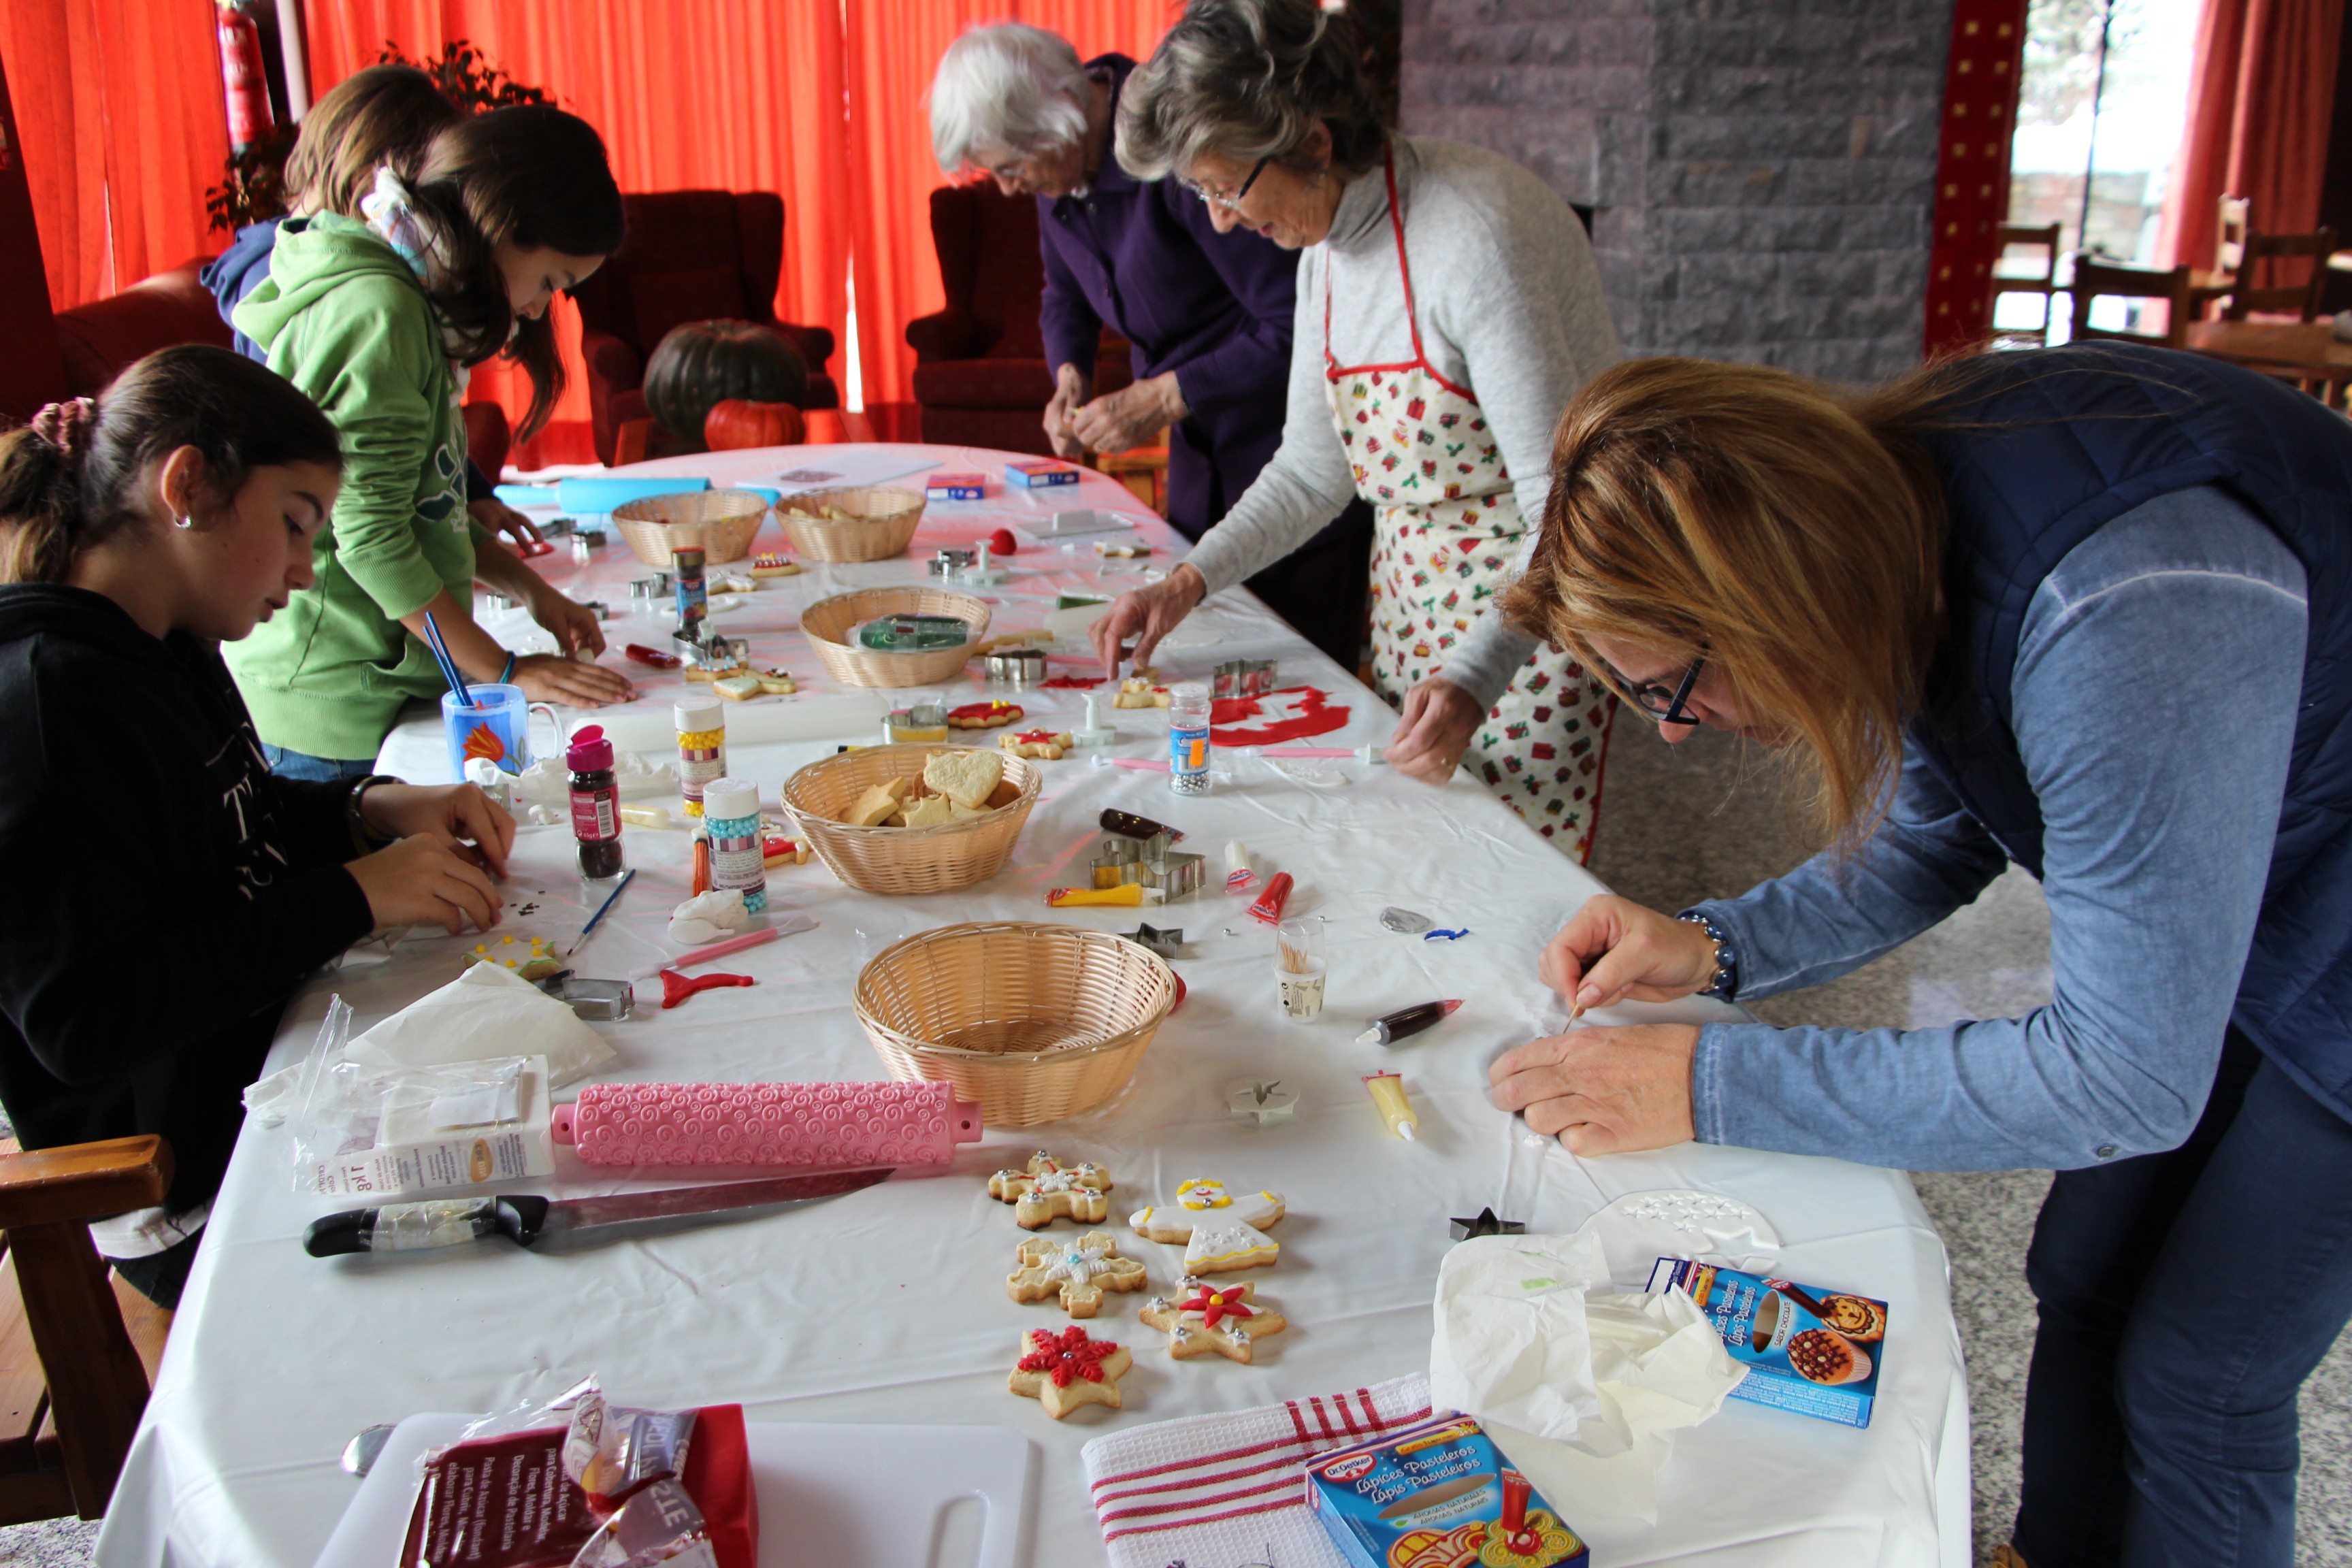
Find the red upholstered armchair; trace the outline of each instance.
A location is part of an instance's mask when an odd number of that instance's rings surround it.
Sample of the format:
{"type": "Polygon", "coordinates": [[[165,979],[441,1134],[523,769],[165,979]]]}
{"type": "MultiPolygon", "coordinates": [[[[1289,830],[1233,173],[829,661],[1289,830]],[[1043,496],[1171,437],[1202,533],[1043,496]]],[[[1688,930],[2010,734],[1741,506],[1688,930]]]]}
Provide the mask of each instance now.
{"type": "MultiPolygon", "coordinates": [[[[1004,197],[991,184],[937,188],[930,196],[930,218],[948,308],[908,323],[905,337],[919,357],[913,381],[924,441],[1046,454],[1051,450],[1042,427],[1043,412],[1055,389],[1041,342],[1039,312],[1045,283],[1034,197],[1004,197]]],[[[1107,329],[1096,370],[1096,392],[1116,391],[1132,381],[1127,343],[1107,329]]]]}
{"type": "Polygon", "coordinates": [[[646,362],[665,333],[683,322],[716,319],[742,320],[772,327],[798,345],[811,372],[807,407],[837,408],[839,393],[824,368],[836,342],[831,329],[779,322],[772,308],[781,268],[784,204],[773,192],[696,191],[624,195],[628,235],[622,247],[574,293],[582,316],[594,447],[601,461],[613,462],[616,434],[622,421],[649,416],[641,391],[646,362]]]}
{"type": "Polygon", "coordinates": [[[233,338],[214,298],[197,274],[211,258],[200,256],[135,283],[119,293],[56,313],[56,324],[71,395],[96,396],[123,368],[158,349],[193,342],[229,348],[233,338]]]}

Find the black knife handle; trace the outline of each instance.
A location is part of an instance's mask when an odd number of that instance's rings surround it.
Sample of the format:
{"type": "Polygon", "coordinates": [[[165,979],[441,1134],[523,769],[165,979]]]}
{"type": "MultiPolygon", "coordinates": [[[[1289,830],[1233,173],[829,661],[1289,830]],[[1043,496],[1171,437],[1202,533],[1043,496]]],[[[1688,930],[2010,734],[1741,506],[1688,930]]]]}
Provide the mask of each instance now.
{"type": "Polygon", "coordinates": [[[526,1247],[537,1239],[549,1210],[549,1200],[540,1195],[518,1195],[496,1198],[435,1200],[338,1212],[319,1218],[305,1230],[304,1249],[312,1257],[433,1248],[467,1243],[498,1233],[526,1247]]]}

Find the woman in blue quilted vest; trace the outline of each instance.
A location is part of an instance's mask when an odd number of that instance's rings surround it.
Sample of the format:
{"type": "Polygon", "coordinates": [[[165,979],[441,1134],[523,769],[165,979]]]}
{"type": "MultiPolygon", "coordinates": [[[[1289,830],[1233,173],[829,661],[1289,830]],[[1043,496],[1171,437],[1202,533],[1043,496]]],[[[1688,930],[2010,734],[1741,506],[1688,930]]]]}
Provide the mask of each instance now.
{"type": "Polygon", "coordinates": [[[2352,1316],[2352,426],[2284,383],[2185,354],[2110,343],[1998,355],[1931,369],[1872,395],[1852,396],[1772,369],[1664,359],[1627,363],[1593,379],[1561,418],[1541,537],[1505,612],[1572,653],[1678,741],[1702,723],[1774,747],[1790,765],[1826,848],[1788,876],[1672,916],[1602,895],[1579,911],[1543,952],[1542,978],[1583,1008],[1697,994],[1744,1002],[1838,977],[1935,925],[2014,862],[2041,879],[2050,910],[2053,1000],[2024,1016],[1921,1029],[1776,1028],[1748,1023],[1587,1028],[1515,1049],[1494,1066],[1494,1100],[1586,1155],[1697,1140],[1916,1169],[2056,1168],[2026,1266],[2041,1310],[2025,1416],[2025,1478],[2010,1559],[2037,1567],[2290,1563],[2294,1545],[2298,1388],[2352,1316]]]}

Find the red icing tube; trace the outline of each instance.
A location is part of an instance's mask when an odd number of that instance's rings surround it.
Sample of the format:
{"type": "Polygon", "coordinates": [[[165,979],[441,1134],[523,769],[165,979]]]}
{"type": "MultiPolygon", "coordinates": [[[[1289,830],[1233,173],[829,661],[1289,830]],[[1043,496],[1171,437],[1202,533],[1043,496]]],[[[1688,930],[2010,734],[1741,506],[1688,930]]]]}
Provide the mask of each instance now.
{"type": "Polygon", "coordinates": [[[630,660],[656,668],[667,669],[679,668],[684,663],[681,657],[641,645],[631,644],[625,647],[625,655],[630,660]]]}
{"type": "Polygon", "coordinates": [[[943,1082],[860,1082],[800,1083],[591,1084],[573,1105],[554,1108],[551,1131],[555,1142],[574,1144],[583,1163],[606,1165],[762,1164],[817,1169],[950,1163],[959,1144],[980,1142],[984,1128],[978,1105],[956,1100],[952,1087],[943,1082]]]}
{"type": "Polygon", "coordinates": [[[711,988],[754,985],[755,982],[751,977],[720,972],[689,977],[672,970],[660,971],[665,991],[664,1009],[675,1008],[697,994],[711,988]]]}
{"type": "Polygon", "coordinates": [[[1294,882],[1290,873],[1281,872],[1274,877],[1260,898],[1250,906],[1249,912],[1255,920],[1267,924],[1279,924],[1285,904],[1294,887],[1294,882]]]}

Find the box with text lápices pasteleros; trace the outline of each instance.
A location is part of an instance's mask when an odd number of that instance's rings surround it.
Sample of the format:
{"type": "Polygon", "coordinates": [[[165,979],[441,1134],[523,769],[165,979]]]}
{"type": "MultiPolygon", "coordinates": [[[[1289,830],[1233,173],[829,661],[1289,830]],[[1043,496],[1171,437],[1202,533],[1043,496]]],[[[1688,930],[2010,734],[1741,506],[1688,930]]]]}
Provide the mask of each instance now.
{"type": "Polygon", "coordinates": [[[1318,1456],[1307,1466],[1307,1502],[1327,1534],[1354,1568],[1587,1568],[1588,1548],[1500,1453],[1475,1418],[1451,1415],[1423,1423],[1401,1433],[1318,1456]]]}
{"type": "Polygon", "coordinates": [[[1748,1370],[1730,1396],[1857,1427],[1869,1426],[1881,1367],[1888,1317],[1886,1302],[1852,1293],[1828,1290],[1678,1258],[1658,1258],[1648,1284],[1653,1292],[1679,1284],[1717,1327],[1734,1360],[1748,1370]]]}
{"type": "Polygon", "coordinates": [[[982,474],[962,472],[942,473],[930,475],[926,485],[927,500],[976,500],[983,499],[985,492],[985,479],[982,474]]]}
{"type": "Polygon", "coordinates": [[[1071,465],[1047,460],[1039,459],[1013,463],[1007,466],[1005,472],[1008,484],[1027,489],[1076,485],[1080,479],[1080,471],[1071,465]]]}

